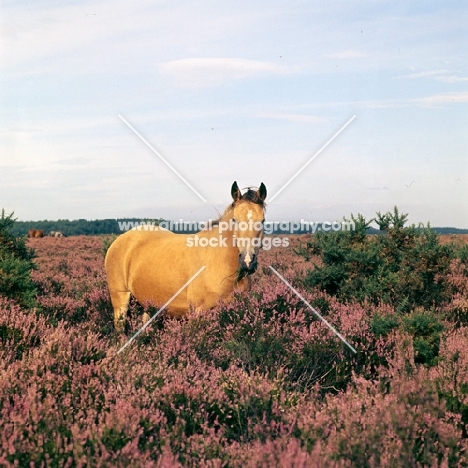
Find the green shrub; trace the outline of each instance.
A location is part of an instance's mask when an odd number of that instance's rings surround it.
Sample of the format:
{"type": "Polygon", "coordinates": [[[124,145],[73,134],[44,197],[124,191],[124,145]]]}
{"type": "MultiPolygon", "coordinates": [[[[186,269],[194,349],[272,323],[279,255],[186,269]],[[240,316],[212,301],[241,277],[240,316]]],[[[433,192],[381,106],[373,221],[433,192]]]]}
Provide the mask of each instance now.
{"type": "Polygon", "coordinates": [[[102,241],[101,252],[104,258],[105,258],[108,250],[110,246],[115,240],[118,236],[116,235],[107,235],[109,236],[104,236],[102,237],[102,241]]]}
{"type": "Polygon", "coordinates": [[[371,325],[371,330],[376,337],[387,336],[388,334],[399,326],[399,322],[397,316],[389,314],[386,315],[377,313],[372,316],[370,327],[371,325]]]}
{"type": "Polygon", "coordinates": [[[355,230],[327,233],[319,232],[307,243],[306,252],[302,250],[301,255],[319,254],[322,262],[321,266],[315,265],[314,270],[309,270],[304,280],[304,286],[311,288],[317,287],[345,301],[369,302],[375,305],[382,303],[390,304],[400,312],[406,313],[417,307],[429,308],[440,305],[450,297],[450,291],[446,278],[451,260],[455,255],[454,247],[449,244],[443,245],[439,244],[439,237],[429,226],[425,227],[405,226],[407,215],[399,213],[395,206],[394,213],[377,214],[376,221],[382,233],[378,235],[365,235],[370,223],[361,215],[351,217],[355,224],[355,230]]]}
{"type": "Polygon", "coordinates": [[[433,365],[437,363],[437,358],[439,353],[440,339],[441,334],[444,329],[444,326],[436,315],[434,311],[416,310],[407,316],[403,317],[402,324],[402,329],[413,336],[413,345],[415,362],[428,365],[433,365]]]}
{"type": "Polygon", "coordinates": [[[35,287],[30,275],[31,271],[35,267],[33,262],[34,252],[26,246],[25,237],[16,237],[11,234],[11,230],[14,224],[13,213],[7,216],[2,208],[0,220],[0,295],[13,299],[19,304],[26,307],[33,307],[35,304],[35,287]]]}

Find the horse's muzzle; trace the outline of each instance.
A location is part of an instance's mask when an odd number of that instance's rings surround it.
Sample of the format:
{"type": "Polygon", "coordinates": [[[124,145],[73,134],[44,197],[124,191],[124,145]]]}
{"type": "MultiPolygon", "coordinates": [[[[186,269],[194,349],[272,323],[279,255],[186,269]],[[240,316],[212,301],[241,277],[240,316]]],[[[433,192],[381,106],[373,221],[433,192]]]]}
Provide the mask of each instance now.
{"type": "Polygon", "coordinates": [[[258,265],[257,260],[257,254],[241,253],[239,255],[239,265],[242,272],[248,275],[254,273],[257,269],[258,265]]]}

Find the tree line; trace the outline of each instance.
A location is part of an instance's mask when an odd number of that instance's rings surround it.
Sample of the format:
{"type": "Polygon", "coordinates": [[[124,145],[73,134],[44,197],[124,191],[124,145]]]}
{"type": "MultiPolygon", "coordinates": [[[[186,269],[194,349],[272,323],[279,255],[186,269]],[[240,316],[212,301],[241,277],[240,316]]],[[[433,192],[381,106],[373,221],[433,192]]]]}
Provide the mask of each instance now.
{"type": "Polygon", "coordinates": [[[60,219],[55,221],[44,220],[42,221],[16,221],[12,229],[12,234],[19,236],[27,235],[29,230],[43,230],[46,236],[52,231],[61,231],[65,236],[82,235],[120,234],[118,220],[114,219],[92,220],[80,219],[76,220],[60,219]]]}
{"type": "MultiPolygon", "coordinates": [[[[120,218],[118,219],[111,219],[91,220],[81,219],[75,220],[61,219],[54,221],[50,220],[36,221],[20,221],[16,220],[11,230],[12,234],[18,236],[27,235],[29,230],[43,230],[46,236],[52,231],[61,231],[65,236],[82,235],[93,235],[122,234],[119,224],[127,222],[140,222],[142,218],[120,218]]],[[[436,227],[432,229],[439,234],[468,234],[468,229],[461,229],[449,227],[436,227]]],[[[368,227],[367,234],[375,234],[379,233],[379,229],[368,227]]],[[[284,232],[279,228],[274,230],[274,234],[289,234],[288,232],[284,232]]],[[[158,219],[155,224],[164,221],[168,220],[158,219]]],[[[306,232],[299,231],[294,234],[302,234],[306,232]]]]}

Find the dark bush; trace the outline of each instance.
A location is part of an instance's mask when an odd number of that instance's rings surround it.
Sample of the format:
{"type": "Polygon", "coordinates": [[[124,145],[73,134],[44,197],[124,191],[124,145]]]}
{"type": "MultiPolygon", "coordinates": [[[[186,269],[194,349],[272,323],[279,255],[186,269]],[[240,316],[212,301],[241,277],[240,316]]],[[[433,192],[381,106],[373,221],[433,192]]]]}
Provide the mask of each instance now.
{"type": "Polygon", "coordinates": [[[363,216],[351,217],[355,224],[355,230],[328,233],[318,232],[307,244],[306,253],[300,253],[306,258],[312,254],[319,254],[322,264],[309,271],[304,279],[304,286],[311,288],[317,287],[344,301],[370,302],[375,305],[382,303],[389,304],[401,312],[408,312],[417,307],[431,308],[442,304],[450,298],[450,291],[446,279],[450,266],[450,262],[456,254],[453,246],[449,244],[443,245],[439,243],[439,237],[429,226],[425,227],[405,226],[407,215],[399,213],[395,206],[394,213],[377,214],[376,221],[381,231],[381,235],[365,235],[371,221],[366,221],[363,216]]]}
{"type": "Polygon", "coordinates": [[[30,275],[31,271],[34,267],[32,260],[34,256],[34,252],[26,246],[25,237],[16,237],[11,234],[11,230],[15,222],[13,218],[13,212],[9,215],[5,215],[3,208],[0,219],[0,295],[13,299],[19,304],[29,308],[35,306],[35,287],[30,275]]]}
{"type": "Polygon", "coordinates": [[[440,338],[444,326],[433,311],[417,310],[407,316],[403,317],[402,329],[413,336],[413,342],[415,361],[417,363],[432,365],[436,364],[439,352],[440,338]]]}

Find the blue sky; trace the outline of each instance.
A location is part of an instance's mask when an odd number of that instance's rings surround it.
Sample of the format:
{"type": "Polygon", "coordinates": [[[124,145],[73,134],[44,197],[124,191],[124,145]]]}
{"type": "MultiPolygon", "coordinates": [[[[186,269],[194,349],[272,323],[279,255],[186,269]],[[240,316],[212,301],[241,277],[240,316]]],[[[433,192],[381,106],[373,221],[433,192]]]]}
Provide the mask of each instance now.
{"type": "Polygon", "coordinates": [[[291,1],[249,2],[198,1],[194,2],[137,0],[98,2],[0,2],[0,205],[22,220],[133,217],[200,220],[216,217],[230,201],[230,186],[235,179],[241,187],[264,183],[272,196],[355,114],[356,118],[268,207],[268,220],[295,220],[332,221],[357,212],[370,217],[395,207],[410,214],[410,221],[468,228],[468,8],[464,2],[291,1]],[[120,113],[208,201],[204,204],[118,117],[120,113]]]}

